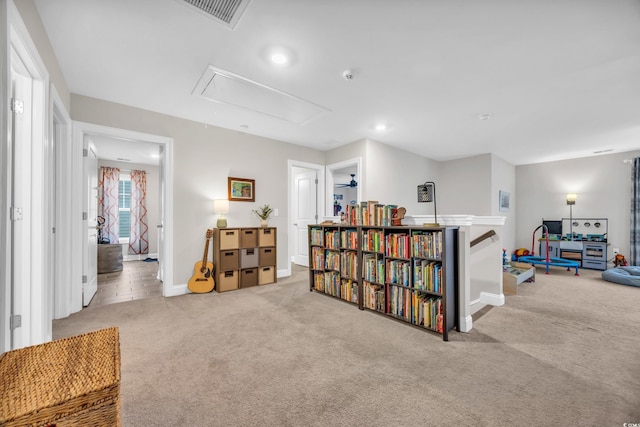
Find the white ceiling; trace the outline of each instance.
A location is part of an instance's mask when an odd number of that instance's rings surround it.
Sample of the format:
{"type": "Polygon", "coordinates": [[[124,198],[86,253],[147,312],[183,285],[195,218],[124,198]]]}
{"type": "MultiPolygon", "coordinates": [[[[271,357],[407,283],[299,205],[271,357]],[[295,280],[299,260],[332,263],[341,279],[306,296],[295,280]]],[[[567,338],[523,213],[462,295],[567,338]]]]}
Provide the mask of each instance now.
{"type": "Polygon", "coordinates": [[[159,165],[159,145],[155,143],[117,138],[100,135],[91,135],[90,140],[96,148],[97,157],[101,159],[131,163],[134,164],[159,165]]]}
{"type": "Polygon", "coordinates": [[[640,0],[253,0],[233,30],[175,0],[35,0],[71,92],[324,150],[328,150],[365,137],[440,161],[492,152],[515,165],[596,155],[601,150],[620,152],[640,149],[640,0]],[[310,121],[300,125],[237,107],[207,101],[191,93],[209,65],[227,71],[329,110],[310,121]],[[274,66],[266,56],[273,46],[285,47],[294,57],[288,66],[274,66]],[[376,132],[373,126],[380,121],[389,125],[386,131],[376,132]],[[353,70],[354,80],[343,79],[345,69],[353,70]]]}

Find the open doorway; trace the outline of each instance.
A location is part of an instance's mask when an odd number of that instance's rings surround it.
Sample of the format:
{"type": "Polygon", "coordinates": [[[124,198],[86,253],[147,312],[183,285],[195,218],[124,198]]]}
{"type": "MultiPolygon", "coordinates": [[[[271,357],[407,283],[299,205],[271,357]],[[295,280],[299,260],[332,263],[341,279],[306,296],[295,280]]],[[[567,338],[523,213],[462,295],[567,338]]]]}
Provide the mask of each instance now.
{"type": "MultiPolygon", "coordinates": [[[[102,135],[88,135],[89,145],[95,147],[97,162],[94,172],[108,171],[108,176],[116,178],[112,184],[113,190],[111,208],[105,212],[97,206],[100,227],[97,240],[97,277],[96,290],[85,304],[92,307],[162,295],[162,283],[159,279],[159,263],[158,259],[159,235],[160,187],[159,165],[160,159],[160,144],[152,142],[128,140],[102,135]],[[104,216],[116,214],[117,227],[112,223],[108,233],[103,229],[106,220],[104,216]],[[135,194],[142,196],[138,204],[134,202],[135,194]],[[143,217],[136,219],[136,214],[143,210],[143,217]],[[142,181],[137,183],[141,191],[135,192],[136,188],[135,180],[142,181]]],[[[88,250],[88,256],[93,257],[93,250],[88,250]]],[[[109,199],[109,195],[103,195],[101,199],[109,199]]],[[[89,207],[90,214],[93,208],[89,207]]]]}
{"type": "Polygon", "coordinates": [[[327,176],[326,198],[327,202],[325,215],[339,218],[341,213],[345,212],[347,206],[357,203],[362,200],[362,176],[361,157],[328,165],[326,166],[327,176]]]}
{"type": "MultiPolygon", "coordinates": [[[[163,137],[84,123],[75,123],[78,129],[75,137],[80,138],[85,149],[90,145],[95,146],[98,162],[113,168],[119,166],[125,171],[122,175],[126,177],[131,170],[149,169],[153,189],[148,185],[149,194],[148,209],[154,213],[147,218],[149,253],[133,257],[141,262],[148,258],[154,258],[158,266],[157,279],[162,281],[162,295],[167,296],[174,295],[173,285],[172,216],[173,189],[172,154],[172,139],[163,137]]],[[[83,231],[88,234],[83,240],[82,257],[86,260],[83,275],[84,284],[92,283],[93,278],[87,274],[98,274],[97,256],[93,256],[88,248],[94,242],[90,235],[93,231],[89,223],[93,220],[87,216],[83,220],[83,231]]],[[[128,242],[113,242],[120,251],[119,255],[123,261],[128,257],[120,245],[128,246],[128,242]]],[[[85,175],[83,194],[89,194],[89,178],[85,175]]],[[[89,205],[98,201],[88,200],[83,210],[90,213],[89,205]]],[[[83,292],[92,292],[93,290],[83,286],[83,292]]],[[[93,297],[83,298],[89,303],[93,297]]],[[[119,181],[116,185],[122,185],[119,181]]]]}
{"type": "MultiPolygon", "coordinates": [[[[288,164],[289,182],[289,211],[288,215],[290,222],[288,251],[292,264],[308,267],[309,263],[308,248],[308,225],[317,223],[322,221],[322,213],[324,209],[324,201],[322,196],[324,192],[324,165],[314,164],[290,160],[288,164]]],[[[289,264],[287,273],[291,275],[291,268],[289,264]]]]}

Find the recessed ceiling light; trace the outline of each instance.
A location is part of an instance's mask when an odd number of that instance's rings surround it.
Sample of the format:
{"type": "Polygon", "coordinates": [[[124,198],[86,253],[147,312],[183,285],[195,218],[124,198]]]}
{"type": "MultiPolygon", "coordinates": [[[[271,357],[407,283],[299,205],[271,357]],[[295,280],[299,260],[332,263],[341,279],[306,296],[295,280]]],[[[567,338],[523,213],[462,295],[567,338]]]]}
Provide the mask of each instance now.
{"type": "Polygon", "coordinates": [[[481,120],[488,120],[493,116],[490,114],[481,114],[477,117],[481,120]]]}
{"type": "Polygon", "coordinates": [[[123,158],[117,158],[118,161],[129,162],[131,162],[131,159],[123,158]]]}
{"type": "Polygon", "coordinates": [[[607,148],[609,149],[604,149],[595,151],[592,153],[596,154],[600,154],[610,152],[614,151],[613,150],[613,148],[607,148]]]}
{"type": "Polygon", "coordinates": [[[288,63],[288,57],[283,53],[279,52],[271,55],[271,60],[274,64],[279,65],[284,65],[288,63]]]}
{"type": "Polygon", "coordinates": [[[376,131],[383,131],[387,129],[387,125],[382,123],[375,125],[375,127],[374,127],[376,131]]]}

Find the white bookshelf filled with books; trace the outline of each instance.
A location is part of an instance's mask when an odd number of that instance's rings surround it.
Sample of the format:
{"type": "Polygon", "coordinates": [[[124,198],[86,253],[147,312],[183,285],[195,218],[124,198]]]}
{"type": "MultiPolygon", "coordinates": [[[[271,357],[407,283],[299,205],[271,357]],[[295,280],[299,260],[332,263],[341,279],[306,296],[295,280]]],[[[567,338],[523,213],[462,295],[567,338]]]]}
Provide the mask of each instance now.
{"type": "Polygon", "coordinates": [[[371,311],[441,335],[446,341],[450,330],[457,328],[458,266],[457,248],[458,244],[458,227],[433,227],[331,224],[329,225],[309,225],[310,281],[310,290],[344,300],[356,305],[361,309],[371,311]]]}

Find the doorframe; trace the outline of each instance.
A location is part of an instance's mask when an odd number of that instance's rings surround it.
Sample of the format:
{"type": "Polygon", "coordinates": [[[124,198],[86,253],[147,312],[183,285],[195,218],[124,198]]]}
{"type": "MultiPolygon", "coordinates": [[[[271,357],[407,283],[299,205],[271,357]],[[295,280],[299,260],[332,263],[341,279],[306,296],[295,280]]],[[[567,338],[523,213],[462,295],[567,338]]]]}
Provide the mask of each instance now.
{"type": "MultiPolygon", "coordinates": [[[[327,165],[326,166],[326,196],[327,204],[325,205],[327,209],[333,204],[333,193],[335,181],[334,180],[334,171],[340,169],[352,166],[356,166],[356,176],[358,177],[357,196],[357,201],[359,202],[363,200],[362,187],[364,180],[362,164],[362,157],[359,157],[327,165]],[[329,205],[330,201],[331,205],[329,205]]],[[[327,210],[324,215],[333,217],[333,213],[327,210]]]]}
{"type": "Polygon", "coordinates": [[[318,175],[317,208],[317,214],[322,220],[325,204],[323,195],[325,194],[325,166],[323,165],[289,159],[288,162],[288,195],[287,232],[288,236],[287,255],[287,276],[291,275],[291,257],[294,250],[294,240],[293,209],[292,200],[293,202],[294,181],[295,177],[292,169],[296,167],[315,170],[318,175]]]}
{"type": "Polygon", "coordinates": [[[50,92],[50,138],[52,142],[52,157],[49,161],[55,175],[55,194],[48,197],[55,197],[55,221],[52,226],[55,227],[54,242],[54,253],[50,255],[55,266],[55,273],[52,293],[50,302],[53,318],[58,319],[71,315],[72,301],[71,286],[66,285],[72,282],[71,268],[72,250],[72,240],[65,237],[72,236],[73,229],[70,212],[72,212],[72,169],[71,164],[73,143],[72,138],[72,124],[71,119],[54,85],[51,83],[50,92]]]}
{"type": "Polygon", "coordinates": [[[1,91],[4,95],[0,110],[2,134],[0,141],[0,165],[3,172],[0,182],[0,189],[3,195],[3,206],[8,207],[12,205],[12,189],[17,181],[29,183],[27,193],[23,195],[25,200],[23,225],[29,238],[22,242],[22,250],[17,255],[12,244],[14,223],[8,215],[9,209],[2,209],[0,216],[0,257],[4,262],[0,276],[0,292],[3,302],[0,312],[0,352],[29,345],[37,344],[50,340],[52,332],[50,305],[51,281],[45,272],[46,254],[43,245],[43,236],[45,224],[46,198],[44,193],[46,177],[44,173],[47,159],[46,151],[48,134],[49,96],[49,74],[13,0],[0,0],[0,12],[2,23],[2,76],[1,91]],[[12,164],[12,111],[8,108],[12,92],[13,52],[19,57],[26,70],[31,83],[32,94],[30,98],[32,115],[31,122],[30,150],[31,154],[24,176],[16,176],[12,164]],[[12,278],[16,269],[31,270],[16,296],[13,291],[12,278]],[[11,332],[9,320],[11,314],[19,314],[22,318],[22,325],[11,332]],[[21,305],[12,313],[12,302],[17,296],[21,305]]]}
{"type": "MultiPolygon", "coordinates": [[[[85,136],[102,136],[160,144],[164,146],[163,154],[165,167],[160,177],[164,182],[164,195],[158,199],[164,201],[163,209],[164,223],[164,248],[158,248],[159,253],[162,249],[165,255],[164,259],[163,296],[172,296],[184,294],[184,287],[175,287],[173,283],[173,208],[173,138],[110,127],[85,122],[73,121],[74,133],[74,145],[79,146],[79,151],[82,156],[82,147],[85,136]]],[[[87,191],[86,185],[87,181],[82,175],[73,182],[76,187],[74,192],[79,200],[77,204],[82,205],[82,194],[87,191]]],[[[85,207],[79,206],[80,218],[75,223],[74,229],[77,233],[79,238],[83,238],[84,229],[81,213],[85,207]]],[[[82,294],[82,284],[80,280],[72,289],[73,294],[78,296],[81,310],[82,294]]],[[[79,243],[74,248],[76,259],[82,259],[82,240],[74,240],[79,243]]],[[[82,157],[79,158],[80,163],[77,170],[82,174],[82,157]]]]}

